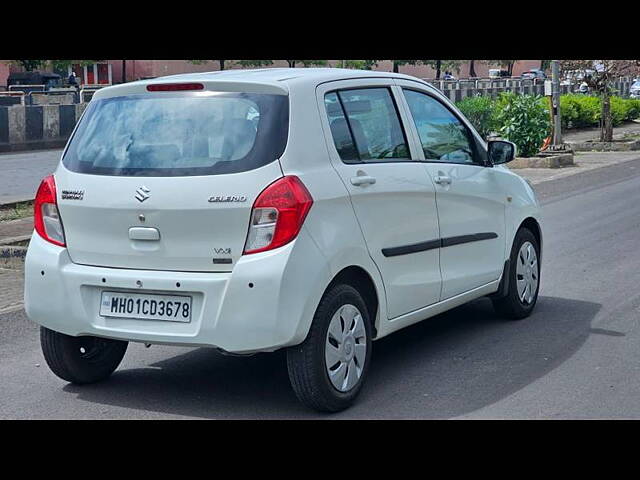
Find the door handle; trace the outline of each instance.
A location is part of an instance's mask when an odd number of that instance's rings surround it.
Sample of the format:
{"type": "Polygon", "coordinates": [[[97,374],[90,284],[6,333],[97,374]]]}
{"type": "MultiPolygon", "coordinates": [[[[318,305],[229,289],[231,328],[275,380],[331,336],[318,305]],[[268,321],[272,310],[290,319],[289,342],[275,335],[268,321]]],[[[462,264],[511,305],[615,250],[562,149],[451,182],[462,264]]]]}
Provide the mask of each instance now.
{"type": "Polygon", "coordinates": [[[355,186],[362,186],[376,183],[375,177],[368,176],[363,170],[359,170],[356,177],[352,177],[350,180],[351,184],[355,186]]]}
{"type": "Polygon", "coordinates": [[[129,238],[132,240],[155,241],[160,240],[160,233],[158,229],[150,227],[131,227],[129,230],[129,238]]]}
{"type": "Polygon", "coordinates": [[[450,185],[452,181],[450,176],[443,175],[439,175],[434,178],[434,182],[439,185],[450,185]]]}

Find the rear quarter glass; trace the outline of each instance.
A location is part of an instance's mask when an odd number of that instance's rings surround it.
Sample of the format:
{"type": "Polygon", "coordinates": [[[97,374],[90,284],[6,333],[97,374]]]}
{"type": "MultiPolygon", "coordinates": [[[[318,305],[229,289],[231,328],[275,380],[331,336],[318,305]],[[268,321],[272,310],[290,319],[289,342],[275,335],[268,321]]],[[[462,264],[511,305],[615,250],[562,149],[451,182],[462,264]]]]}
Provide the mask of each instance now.
{"type": "Polygon", "coordinates": [[[91,102],[70,142],[63,159],[64,166],[71,171],[86,174],[119,176],[152,176],[163,177],[213,175],[242,172],[258,168],[278,159],[285,149],[288,133],[289,112],[288,97],[280,95],[230,92],[191,92],[146,94],[106,98],[91,102]]]}

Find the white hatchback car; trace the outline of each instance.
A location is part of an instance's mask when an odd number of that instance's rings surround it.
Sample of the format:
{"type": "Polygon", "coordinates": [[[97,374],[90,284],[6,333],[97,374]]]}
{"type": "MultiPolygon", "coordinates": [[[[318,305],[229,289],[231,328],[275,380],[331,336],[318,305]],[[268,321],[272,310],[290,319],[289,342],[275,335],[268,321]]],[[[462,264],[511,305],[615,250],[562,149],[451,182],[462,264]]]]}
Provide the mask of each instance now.
{"type": "Polygon", "coordinates": [[[373,340],[482,296],[490,296],[499,314],[520,319],[532,313],[538,293],[542,239],[539,204],[530,185],[503,165],[515,156],[514,144],[502,141],[485,142],[455,107],[435,87],[410,76],[382,72],[332,69],[272,69],[172,76],[114,86],[96,92],[67,145],[57,170],[40,184],[35,203],[35,229],[25,262],[25,309],[31,319],[41,325],[41,344],[47,364],[61,379],[80,384],[106,379],[120,364],[129,342],[214,347],[226,353],[247,354],[287,348],[289,376],[296,395],[308,406],[329,412],[346,408],[361,390],[371,357],[373,340]]]}

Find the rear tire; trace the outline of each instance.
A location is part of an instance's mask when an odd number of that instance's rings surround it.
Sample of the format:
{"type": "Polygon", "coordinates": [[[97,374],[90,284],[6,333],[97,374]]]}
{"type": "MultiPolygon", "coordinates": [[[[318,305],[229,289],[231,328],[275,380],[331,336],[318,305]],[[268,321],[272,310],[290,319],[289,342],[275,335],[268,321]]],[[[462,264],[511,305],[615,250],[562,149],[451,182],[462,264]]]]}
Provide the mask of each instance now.
{"type": "Polygon", "coordinates": [[[539,261],[540,255],[538,241],[531,231],[526,228],[521,228],[517,233],[514,239],[510,258],[508,275],[509,275],[508,291],[504,297],[492,300],[495,311],[502,316],[514,320],[523,319],[530,315],[537,301],[540,283],[540,266],[539,261]]]}
{"type": "Polygon", "coordinates": [[[40,331],[41,346],[46,361],[52,372],[62,379],[75,384],[88,384],[107,379],[120,364],[128,346],[128,342],[89,336],[73,337],[42,327],[40,331]]]}
{"type": "Polygon", "coordinates": [[[341,284],[335,286],[325,293],[317,309],[307,337],[304,342],[287,350],[287,363],[290,381],[296,395],[301,402],[312,409],[325,412],[336,412],[348,408],[354,401],[361,389],[368,371],[371,355],[371,341],[372,331],[367,307],[360,293],[350,285],[341,284]]]}

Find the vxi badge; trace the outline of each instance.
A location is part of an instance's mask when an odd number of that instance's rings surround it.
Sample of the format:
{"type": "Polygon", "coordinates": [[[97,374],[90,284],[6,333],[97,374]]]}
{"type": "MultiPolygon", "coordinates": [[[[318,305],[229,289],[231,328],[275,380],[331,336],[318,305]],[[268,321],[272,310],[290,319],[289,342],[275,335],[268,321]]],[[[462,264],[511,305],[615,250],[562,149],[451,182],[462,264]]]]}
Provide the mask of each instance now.
{"type": "Polygon", "coordinates": [[[235,195],[223,196],[219,195],[217,196],[213,196],[209,197],[208,202],[213,203],[222,203],[239,202],[237,203],[245,202],[248,198],[244,195],[235,195]]]}

